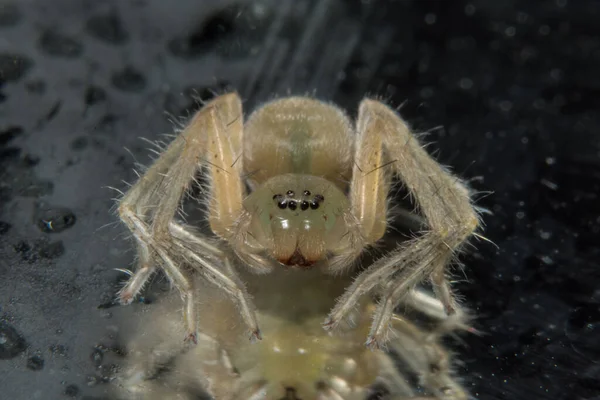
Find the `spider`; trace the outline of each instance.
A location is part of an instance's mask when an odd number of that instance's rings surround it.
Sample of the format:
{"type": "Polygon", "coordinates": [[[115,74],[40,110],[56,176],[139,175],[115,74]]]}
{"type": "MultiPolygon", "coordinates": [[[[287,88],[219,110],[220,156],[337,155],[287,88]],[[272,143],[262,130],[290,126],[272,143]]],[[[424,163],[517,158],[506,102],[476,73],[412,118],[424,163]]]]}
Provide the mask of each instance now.
{"type": "Polygon", "coordinates": [[[411,290],[403,301],[404,313],[395,313],[392,323],[394,335],[388,344],[393,356],[379,350],[371,351],[362,344],[370,323],[369,312],[375,305],[367,296],[355,312],[355,327],[344,326],[335,335],[322,330],[320,322],[348,283],[350,276],[327,276],[317,270],[297,271],[279,269],[266,276],[253,275],[247,271],[240,272],[257,305],[257,317],[269,339],[252,344],[246,340],[244,324],[230,299],[219,295],[219,288],[205,283],[200,276],[194,276],[197,310],[200,320],[197,346],[191,346],[180,340],[185,328],[173,311],[180,302],[167,295],[145,310],[142,325],[124,331],[128,338],[126,364],[113,387],[118,398],[133,399],[195,399],[208,397],[221,400],[362,400],[378,398],[384,400],[465,400],[470,396],[453,375],[451,354],[442,343],[447,336],[468,329],[468,317],[461,308],[451,317],[446,315],[441,302],[422,290],[411,290]]]}
{"type": "Polygon", "coordinates": [[[182,294],[188,341],[197,341],[197,323],[193,274],[198,273],[233,298],[252,339],[262,339],[254,304],[238,274],[239,265],[260,275],[279,269],[319,270],[335,275],[349,270],[366,248],[375,244],[384,236],[388,222],[388,196],[393,178],[399,179],[405,186],[424,220],[424,229],[413,239],[397,245],[395,249],[363,270],[341,295],[322,324],[327,331],[339,328],[364,294],[378,294],[380,298],[366,341],[367,347],[378,348],[386,344],[395,306],[417,285],[428,279],[449,316],[456,311],[457,305],[447,277],[447,267],[479,225],[479,215],[471,202],[469,188],[430,156],[397,112],[381,102],[366,97],[360,104],[356,125],[339,107],[308,97],[289,97],[273,100],[256,109],[244,123],[241,100],[237,92],[219,96],[199,110],[180,133],[122,198],[118,210],[121,218],[131,231],[137,245],[139,266],[119,295],[121,303],[130,303],[159,265],[182,294]],[[212,238],[175,219],[184,194],[191,187],[200,172],[208,181],[203,190],[212,238]]]}

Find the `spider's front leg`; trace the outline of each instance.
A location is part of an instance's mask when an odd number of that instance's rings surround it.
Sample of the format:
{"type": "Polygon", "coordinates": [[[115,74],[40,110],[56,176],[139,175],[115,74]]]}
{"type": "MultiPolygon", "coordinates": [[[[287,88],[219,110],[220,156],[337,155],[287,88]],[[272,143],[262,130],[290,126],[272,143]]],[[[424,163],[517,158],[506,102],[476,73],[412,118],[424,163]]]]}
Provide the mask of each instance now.
{"type": "Polygon", "coordinates": [[[455,177],[436,162],[424,149],[399,115],[387,106],[377,101],[366,99],[361,103],[357,125],[358,133],[354,168],[350,194],[353,210],[369,243],[373,243],[382,237],[385,231],[387,212],[387,197],[390,176],[385,166],[389,164],[392,171],[405,185],[426,220],[427,230],[415,239],[403,243],[389,255],[377,261],[361,274],[340,298],[325,323],[325,328],[334,328],[352,309],[361,296],[377,287],[383,288],[381,300],[377,308],[367,343],[370,347],[378,347],[386,343],[394,308],[416,285],[427,279],[431,281],[437,296],[443,304],[448,315],[454,313],[456,306],[446,275],[446,270],[454,255],[479,225],[479,218],[471,203],[468,189],[455,177]]]}
{"type": "Polygon", "coordinates": [[[186,303],[184,313],[189,339],[195,342],[197,333],[195,303],[190,270],[181,266],[189,266],[230,295],[239,305],[243,318],[255,338],[261,338],[253,307],[243,284],[237,279],[226,255],[209,244],[205,239],[172,221],[181,202],[181,198],[200,168],[206,167],[210,180],[209,221],[215,234],[224,237],[242,208],[243,188],[238,167],[234,167],[236,157],[241,151],[243,128],[241,102],[238,94],[228,94],[219,97],[208,104],[193,117],[189,124],[175,139],[124,197],[120,202],[119,211],[120,216],[135,237],[139,255],[139,267],[120,294],[121,303],[130,303],[154,271],[157,264],[161,265],[166,274],[183,295],[186,303]]]}

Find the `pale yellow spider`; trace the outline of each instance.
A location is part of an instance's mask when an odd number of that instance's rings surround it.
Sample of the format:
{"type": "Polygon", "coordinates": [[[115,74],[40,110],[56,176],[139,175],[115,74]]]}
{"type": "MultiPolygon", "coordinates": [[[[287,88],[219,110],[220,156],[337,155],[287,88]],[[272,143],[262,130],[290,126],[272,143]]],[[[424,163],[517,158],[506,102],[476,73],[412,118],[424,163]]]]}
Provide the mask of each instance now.
{"type": "Polygon", "coordinates": [[[233,298],[253,338],[262,338],[254,305],[235,269],[241,266],[262,275],[276,269],[320,269],[329,274],[338,274],[349,269],[365,248],[379,241],[386,231],[388,212],[388,194],[393,176],[401,180],[419,208],[426,226],[422,233],[375,262],[359,274],[340,297],[324,322],[325,329],[335,329],[350,313],[364,294],[376,292],[380,297],[366,342],[369,347],[379,347],[387,341],[394,308],[416,285],[428,279],[449,315],[457,309],[445,271],[453,257],[478,226],[478,215],[471,203],[469,189],[430,156],[397,113],[379,101],[368,99],[362,100],[356,126],[339,107],[306,97],[290,97],[272,101],[257,109],[244,124],[241,97],[232,92],[219,97],[204,106],[120,201],[119,214],[136,239],[140,265],[120,294],[121,303],[129,303],[159,265],[185,298],[184,311],[188,338],[195,342],[197,338],[196,306],[192,275],[195,271],[233,298]],[[206,198],[210,228],[219,240],[197,233],[174,218],[184,194],[200,171],[208,177],[206,198]]]}

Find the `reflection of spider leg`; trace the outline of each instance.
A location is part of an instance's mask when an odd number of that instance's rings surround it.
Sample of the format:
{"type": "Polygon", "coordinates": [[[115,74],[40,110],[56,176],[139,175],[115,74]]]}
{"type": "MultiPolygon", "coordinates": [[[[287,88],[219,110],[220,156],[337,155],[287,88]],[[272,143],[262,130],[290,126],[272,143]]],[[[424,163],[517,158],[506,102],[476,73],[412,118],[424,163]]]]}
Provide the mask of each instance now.
{"type": "Polygon", "coordinates": [[[391,280],[397,283],[383,291],[382,300],[377,308],[367,344],[377,348],[385,343],[395,305],[411,290],[422,281],[429,279],[432,283],[436,294],[443,304],[447,314],[455,313],[456,305],[445,272],[454,255],[477,227],[479,223],[478,215],[471,204],[468,189],[452,175],[437,163],[421,146],[404,121],[390,108],[379,102],[367,99],[361,103],[357,125],[358,135],[351,194],[355,214],[363,227],[365,236],[371,242],[380,238],[385,230],[386,196],[389,185],[389,176],[384,173],[386,164],[400,178],[419,207],[427,223],[427,230],[413,240],[403,243],[390,255],[376,262],[359,276],[337,303],[325,323],[325,328],[333,328],[347,315],[362,295],[391,280]]]}
{"type": "MultiPolygon", "coordinates": [[[[206,164],[211,182],[209,204],[209,219],[213,232],[225,237],[241,207],[243,192],[238,166],[234,167],[236,154],[240,151],[243,131],[241,117],[241,102],[236,93],[219,97],[197,113],[183,132],[177,137],[131,189],[126,194],[119,205],[119,214],[136,239],[140,256],[140,266],[120,294],[122,303],[130,303],[154,270],[154,264],[160,264],[173,283],[181,292],[186,299],[185,316],[189,338],[195,341],[196,329],[196,315],[189,270],[181,267],[185,262],[185,243],[189,243],[196,250],[203,247],[204,240],[172,222],[175,213],[180,205],[182,195],[193,180],[195,174],[206,164]],[[211,159],[209,164],[204,159],[211,159]]],[[[214,283],[230,294],[235,293],[236,300],[241,303],[245,318],[255,338],[260,336],[251,303],[244,289],[238,282],[217,271],[220,266],[211,263],[209,268],[202,254],[215,257],[214,253],[207,246],[195,256],[194,261],[204,260],[199,270],[214,283]]],[[[228,262],[224,257],[220,257],[223,264],[228,262]]]]}
{"type": "Polygon", "coordinates": [[[435,332],[428,332],[420,330],[411,322],[395,316],[393,322],[393,328],[396,338],[390,342],[390,347],[410,370],[418,376],[419,384],[434,395],[434,398],[461,400],[467,399],[468,395],[458,382],[453,379],[451,367],[450,354],[440,343],[440,336],[435,332]]]}
{"type": "Polygon", "coordinates": [[[414,394],[414,391],[406,377],[401,374],[394,362],[389,355],[378,351],[377,356],[380,367],[380,373],[375,383],[375,386],[383,386],[389,394],[389,395],[383,397],[384,400],[413,398],[414,394]]]}
{"type": "Polygon", "coordinates": [[[185,351],[185,344],[179,340],[175,341],[170,340],[158,344],[153,348],[148,351],[135,350],[128,353],[131,360],[132,367],[124,374],[123,380],[123,385],[127,388],[131,388],[142,383],[143,381],[152,379],[156,377],[160,371],[175,360],[181,353],[185,351]]]}
{"type": "MultiPolygon", "coordinates": [[[[167,340],[156,344],[148,349],[146,343],[137,343],[129,354],[131,361],[119,383],[128,393],[133,394],[137,393],[145,399],[150,396],[155,399],[178,398],[188,398],[188,392],[198,390],[211,394],[215,398],[222,399],[228,399],[228,392],[233,384],[238,378],[237,374],[233,371],[227,354],[216,340],[204,334],[200,333],[197,338],[198,342],[196,346],[189,347],[179,340],[175,339],[175,335],[166,336],[167,340]],[[193,369],[187,370],[186,360],[192,363],[193,369]]],[[[179,321],[169,321],[174,325],[179,321]]],[[[173,326],[173,330],[177,330],[177,326],[173,326]]],[[[156,339],[164,336],[160,335],[156,339]]]]}
{"type": "Polygon", "coordinates": [[[251,331],[251,339],[261,338],[252,303],[243,283],[238,277],[227,255],[219,249],[211,244],[203,235],[199,234],[180,224],[175,223],[171,223],[171,232],[175,240],[178,250],[186,261],[191,266],[207,280],[228,294],[238,304],[239,310],[244,321],[251,331]]]}
{"type": "Polygon", "coordinates": [[[233,298],[239,306],[241,315],[244,321],[251,331],[251,339],[261,339],[261,335],[255,315],[253,307],[243,283],[236,276],[228,258],[223,257],[222,262],[222,266],[216,265],[211,261],[188,248],[183,244],[178,243],[181,252],[195,270],[201,273],[204,278],[218,287],[233,298]],[[222,272],[219,267],[223,268],[222,272]]]}
{"type": "Polygon", "coordinates": [[[435,329],[436,333],[440,336],[450,333],[462,331],[467,331],[473,333],[477,332],[475,328],[470,324],[472,316],[464,309],[459,304],[455,309],[455,313],[451,315],[447,314],[441,301],[425,291],[420,289],[410,290],[404,300],[406,305],[419,312],[436,322],[437,325],[435,329]]]}

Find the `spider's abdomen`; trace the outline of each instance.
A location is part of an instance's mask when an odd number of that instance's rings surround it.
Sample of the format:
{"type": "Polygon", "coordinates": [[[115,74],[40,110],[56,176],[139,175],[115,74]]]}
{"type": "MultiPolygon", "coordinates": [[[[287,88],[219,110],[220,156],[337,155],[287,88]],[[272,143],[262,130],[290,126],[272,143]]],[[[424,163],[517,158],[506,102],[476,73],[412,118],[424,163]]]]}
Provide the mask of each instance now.
{"type": "Polygon", "coordinates": [[[323,259],[331,252],[335,252],[343,243],[343,236],[347,233],[346,220],[349,209],[349,203],[344,193],[328,180],[316,176],[300,174],[286,174],[273,177],[259,187],[244,200],[244,207],[251,216],[251,221],[248,225],[248,238],[253,241],[252,248],[258,246],[266,250],[270,256],[282,264],[306,268],[323,259]]]}
{"type": "Polygon", "coordinates": [[[338,108],[314,99],[303,97],[291,97],[276,100],[263,106],[250,116],[244,128],[244,169],[247,174],[251,174],[251,180],[256,184],[260,184],[277,175],[289,173],[313,175],[322,177],[343,188],[351,173],[354,133],[350,119],[338,108]]]}

